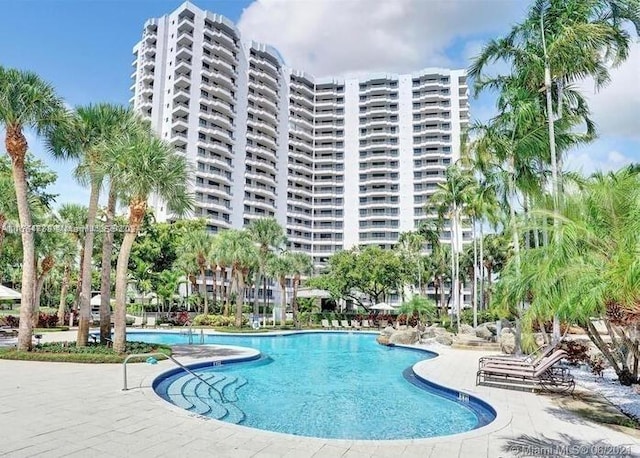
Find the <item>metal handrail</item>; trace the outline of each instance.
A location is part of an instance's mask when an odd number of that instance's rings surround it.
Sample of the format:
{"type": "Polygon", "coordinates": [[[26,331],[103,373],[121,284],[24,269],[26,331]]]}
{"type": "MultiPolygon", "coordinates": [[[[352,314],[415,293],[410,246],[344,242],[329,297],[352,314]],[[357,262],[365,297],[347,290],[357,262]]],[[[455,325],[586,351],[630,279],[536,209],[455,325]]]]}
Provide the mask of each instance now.
{"type": "Polygon", "coordinates": [[[203,378],[189,369],[172,356],[167,354],[158,352],[159,353],[151,353],[131,354],[126,357],[123,363],[123,391],[128,391],[127,382],[127,364],[131,358],[136,357],[141,357],[162,356],[169,359],[185,371],[203,382],[220,395],[222,402],[227,402],[222,392],[221,392],[215,387],[209,383],[203,378]]]}

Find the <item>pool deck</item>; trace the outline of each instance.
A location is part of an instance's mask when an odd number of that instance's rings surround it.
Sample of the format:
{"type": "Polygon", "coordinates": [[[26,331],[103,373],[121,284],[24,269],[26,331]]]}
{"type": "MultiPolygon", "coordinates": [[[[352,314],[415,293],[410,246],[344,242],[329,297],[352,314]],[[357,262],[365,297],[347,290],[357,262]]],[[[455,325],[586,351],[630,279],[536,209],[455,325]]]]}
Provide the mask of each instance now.
{"type": "MultiPolygon", "coordinates": [[[[129,391],[122,391],[122,365],[97,365],[12,361],[0,360],[0,456],[17,457],[37,456],[122,457],[190,456],[241,457],[426,457],[440,458],[457,457],[568,456],[637,456],[640,452],[640,440],[606,427],[589,422],[558,408],[548,396],[474,385],[478,358],[487,353],[467,350],[455,350],[440,346],[425,346],[441,356],[416,364],[414,371],[433,382],[472,394],[490,403],[498,413],[496,420],[485,427],[462,434],[427,439],[392,441],[354,441],[307,438],[257,430],[197,416],[163,401],[150,388],[151,381],[160,373],[174,367],[170,361],[161,361],[157,365],[133,364],[129,367],[129,391]],[[607,449],[606,445],[625,448],[619,450],[607,449]]],[[[180,361],[186,363],[211,359],[227,359],[249,354],[238,348],[213,346],[190,355],[190,347],[179,348],[180,361]]],[[[75,332],[46,334],[42,341],[75,339],[75,332]]],[[[388,393],[387,402],[392,402],[393,393],[388,393]]]]}

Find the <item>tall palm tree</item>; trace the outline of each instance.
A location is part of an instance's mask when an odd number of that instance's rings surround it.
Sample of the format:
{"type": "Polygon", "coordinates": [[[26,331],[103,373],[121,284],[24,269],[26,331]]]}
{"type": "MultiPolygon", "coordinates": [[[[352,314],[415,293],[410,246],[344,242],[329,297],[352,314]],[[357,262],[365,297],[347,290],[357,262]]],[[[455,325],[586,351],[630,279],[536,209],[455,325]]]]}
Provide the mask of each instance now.
{"type": "Polygon", "coordinates": [[[293,281],[292,285],[293,289],[292,294],[292,304],[293,318],[296,329],[300,329],[300,323],[298,311],[297,296],[302,276],[307,276],[313,274],[313,263],[311,257],[305,253],[295,252],[290,255],[291,261],[291,272],[293,276],[293,281]]]}
{"type": "Polygon", "coordinates": [[[60,157],[78,159],[78,164],[75,171],[75,175],[79,182],[90,187],[90,194],[87,215],[83,263],[81,269],[81,287],[79,299],[79,324],[77,338],[77,346],[87,346],[89,327],[91,316],[91,286],[94,239],[94,227],[96,223],[100,193],[108,167],[107,152],[110,144],[125,131],[132,118],[130,110],[121,106],[103,103],[99,104],[77,107],[72,121],[63,129],[58,129],[50,144],[55,154],[60,157]]]}
{"type": "Polygon", "coordinates": [[[451,275],[453,296],[453,306],[457,315],[457,323],[459,328],[461,307],[460,300],[459,267],[459,255],[462,245],[461,237],[462,233],[462,217],[471,195],[475,192],[475,182],[470,172],[459,165],[453,165],[447,169],[444,183],[439,183],[439,189],[428,199],[427,206],[437,209],[440,218],[447,218],[449,222],[451,238],[451,253],[452,271],[451,275]]]}
{"type": "Polygon", "coordinates": [[[558,181],[562,174],[562,154],[555,155],[555,135],[554,116],[560,119],[567,113],[581,116],[586,123],[588,132],[593,134],[594,127],[590,119],[586,101],[571,84],[587,77],[593,77],[597,89],[610,81],[609,67],[618,65],[628,58],[631,37],[625,26],[631,23],[637,34],[640,29],[640,9],[636,0],[535,0],[524,21],[515,25],[507,36],[489,42],[470,67],[469,73],[476,81],[477,92],[487,87],[500,88],[511,78],[502,76],[487,78],[482,74],[488,65],[497,61],[509,63],[521,86],[533,94],[538,93],[546,113],[550,140],[549,145],[552,179],[552,194],[558,198],[558,181]],[[538,92],[542,87],[544,95],[538,92]]]}
{"type": "MultiPolygon", "coordinates": [[[[71,265],[76,259],[80,259],[80,269],[82,261],[84,246],[84,239],[85,233],[79,229],[85,226],[87,217],[87,208],[81,205],[68,203],[61,206],[58,212],[58,216],[61,225],[74,229],[69,234],[70,241],[76,252],[73,257],[65,256],[63,278],[63,287],[65,296],[69,285],[70,275],[73,269],[71,265]]],[[[61,293],[61,301],[58,314],[59,324],[63,324],[66,305],[63,301],[61,293]]]]}
{"type": "MultiPolygon", "coordinates": [[[[203,299],[204,306],[203,313],[207,316],[209,313],[207,281],[206,273],[209,268],[210,260],[212,256],[213,238],[208,232],[203,230],[192,233],[186,241],[182,250],[185,255],[192,259],[200,275],[201,281],[201,292],[203,299]]],[[[215,269],[214,271],[214,281],[215,279],[215,269]]],[[[215,280],[214,282],[214,292],[215,290],[215,280]]]]}
{"type": "Polygon", "coordinates": [[[286,241],[284,230],[280,225],[275,218],[260,218],[251,222],[247,229],[253,240],[258,246],[259,250],[258,267],[256,286],[256,293],[254,299],[254,308],[253,312],[256,317],[259,313],[258,306],[258,290],[260,283],[262,283],[263,293],[263,310],[266,311],[267,293],[267,285],[266,264],[271,254],[276,251],[283,248],[286,241]]]}
{"type": "Polygon", "coordinates": [[[249,233],[245,230],[228,229],[219,234],[219,241],[218,248],[222,257],[231,268],[231,275],[236,295],[236,304],[235,327],[242,327],[243,315],[242,311],[247,279],[252,269],[257,265],[259,253],[254,244],[249,233]]]}
{"type": "Polygon", "coordinates": [[[137,135],[115,141],[115,147],[119,149],[118,160],[111,165],[113,174],[119,177],[119,181],[122,185],[122,192],[129,207],[128,227],[120,248],[116,268],[114,350],[120,353],[124,352],[126,347],[126,294],[128,265],[131,249],[141,225],[147,209],[149,196],[153,194],[164,200],[169,208],[178,215],[188,212],[193,206],[193,197],[187,192],[188,170],[185,159],[174,153],[172,147],[151,133],[150,128],[145,122],[137,135]]]}
{"type": "Polygon", "coordinates": [[[279,255],[270,257],[267,262],[266,269],[267,272],[278,281],[281,291],[280,318],[281,324],[285,324],[286,320],[286,311],[287,305],[286,296],[287,292],[286,283],[287,277],[291,275],[293,271],[293,267],[290,252],[286,251],[279,255]]]}
{"type": "Polygon", "coordinates": [[[422,269],[419,269],[420,257],[425,241],[424,236],[419,232],[410,231],[400,233],[396,247],[407,271],[407,279],[410,283],[411,289],[417,284],[418,290],[421,290],[422,286],[422,269]]]}
{"type": "MultiPolygon", "coordinates": [[[[7,69],[0,66],[0,123],[5,129],[5,146],[12,163],[12,173],[16,197],[16,201],[20,225],[24,228],[31,228],[32,220],[29,204],[27,180],[25,169],[25,161],[28,145],[24,130],[33,129],[39,135],[47,137],[66,122],[68,116],[62,100],[56,93],[53,87],[34,73],[15,69],[7,69]]],[[[17,346],[19,350],[30,350],[32,345],[32,316],[34,304],[35,284],[35,253],[34,234],[29,230],[22,230],[21,235],[23,251],[21,300],[19,334],[17,346]]]]}

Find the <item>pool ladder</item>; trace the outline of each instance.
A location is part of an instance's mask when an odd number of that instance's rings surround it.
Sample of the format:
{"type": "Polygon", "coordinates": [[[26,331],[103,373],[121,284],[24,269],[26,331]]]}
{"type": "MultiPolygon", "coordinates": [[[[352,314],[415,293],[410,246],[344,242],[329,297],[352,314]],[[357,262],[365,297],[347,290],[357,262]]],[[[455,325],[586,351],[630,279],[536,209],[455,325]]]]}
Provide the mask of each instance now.
{"type": "Polygon", "coordinates": [[[123,391],[128,391],[127,380],[127,364],[131,358],[138,357],[156,357],[160,356],[166,358],[170,360],[182,369],[208,386],[220,395],[222,402],[227,402],[222,392],[215,387],[202,377],[191,370],[185,366],[172,356],[167,354],[158,352],[159,353],[149,353],[131,354],[126,357],[123,363],[123,391]]]}
{"type": "MultiPolygon", "coordinates": [[[[180,334],[184,335],[188,335],[188,344],[192,346],[194,342],[193,337],[194,333],[192,327],[192,326],[189,322],[189,329],[185,331],[181,331],[180,334]]],[[[205,330],[201,329],[200,338],[199,344],[204,344],[204,331],[205,330]]]]}

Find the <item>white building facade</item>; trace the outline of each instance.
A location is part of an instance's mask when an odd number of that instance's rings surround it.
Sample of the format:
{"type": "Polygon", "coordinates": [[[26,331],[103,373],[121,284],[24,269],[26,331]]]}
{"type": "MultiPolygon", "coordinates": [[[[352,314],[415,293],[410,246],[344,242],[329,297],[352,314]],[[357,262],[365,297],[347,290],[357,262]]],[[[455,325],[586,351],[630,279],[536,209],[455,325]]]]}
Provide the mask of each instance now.
{"type": "MultiPolygon", "coordinates": [[[[443,179],[446,168],[459,158],[461,133],[468,125],[469,115],[466,71],[426,68],[411,74],[372,74],[360,79],[318,78],[286,66],[278,51],[269,45],[242,42],[238,29],[228,19],[184,2],[174,13],[145,22],[142,39],[134,48],[132,105],[150,119],[155,130],[189,160],[194,171],[190,184],[198,203],[193,216],[205,218],[211,231],[243,227],[255,218],[275,217],[286,230],[290,249],[310,254],[319,268],[334,251],[373,243],[388,249],[395,244],[401,232],[415,230],[424,220],[436,217],[425,213],[425,203],[443,179]]],[[[158,220],[172,219],[161,201],[151,201],[158,220]]],[[[470,231],[465,228],[459,240],[470,240],[470,231]]],[[[450,242],[450,232],[443,233],[443,242],[450,242]]]]}

